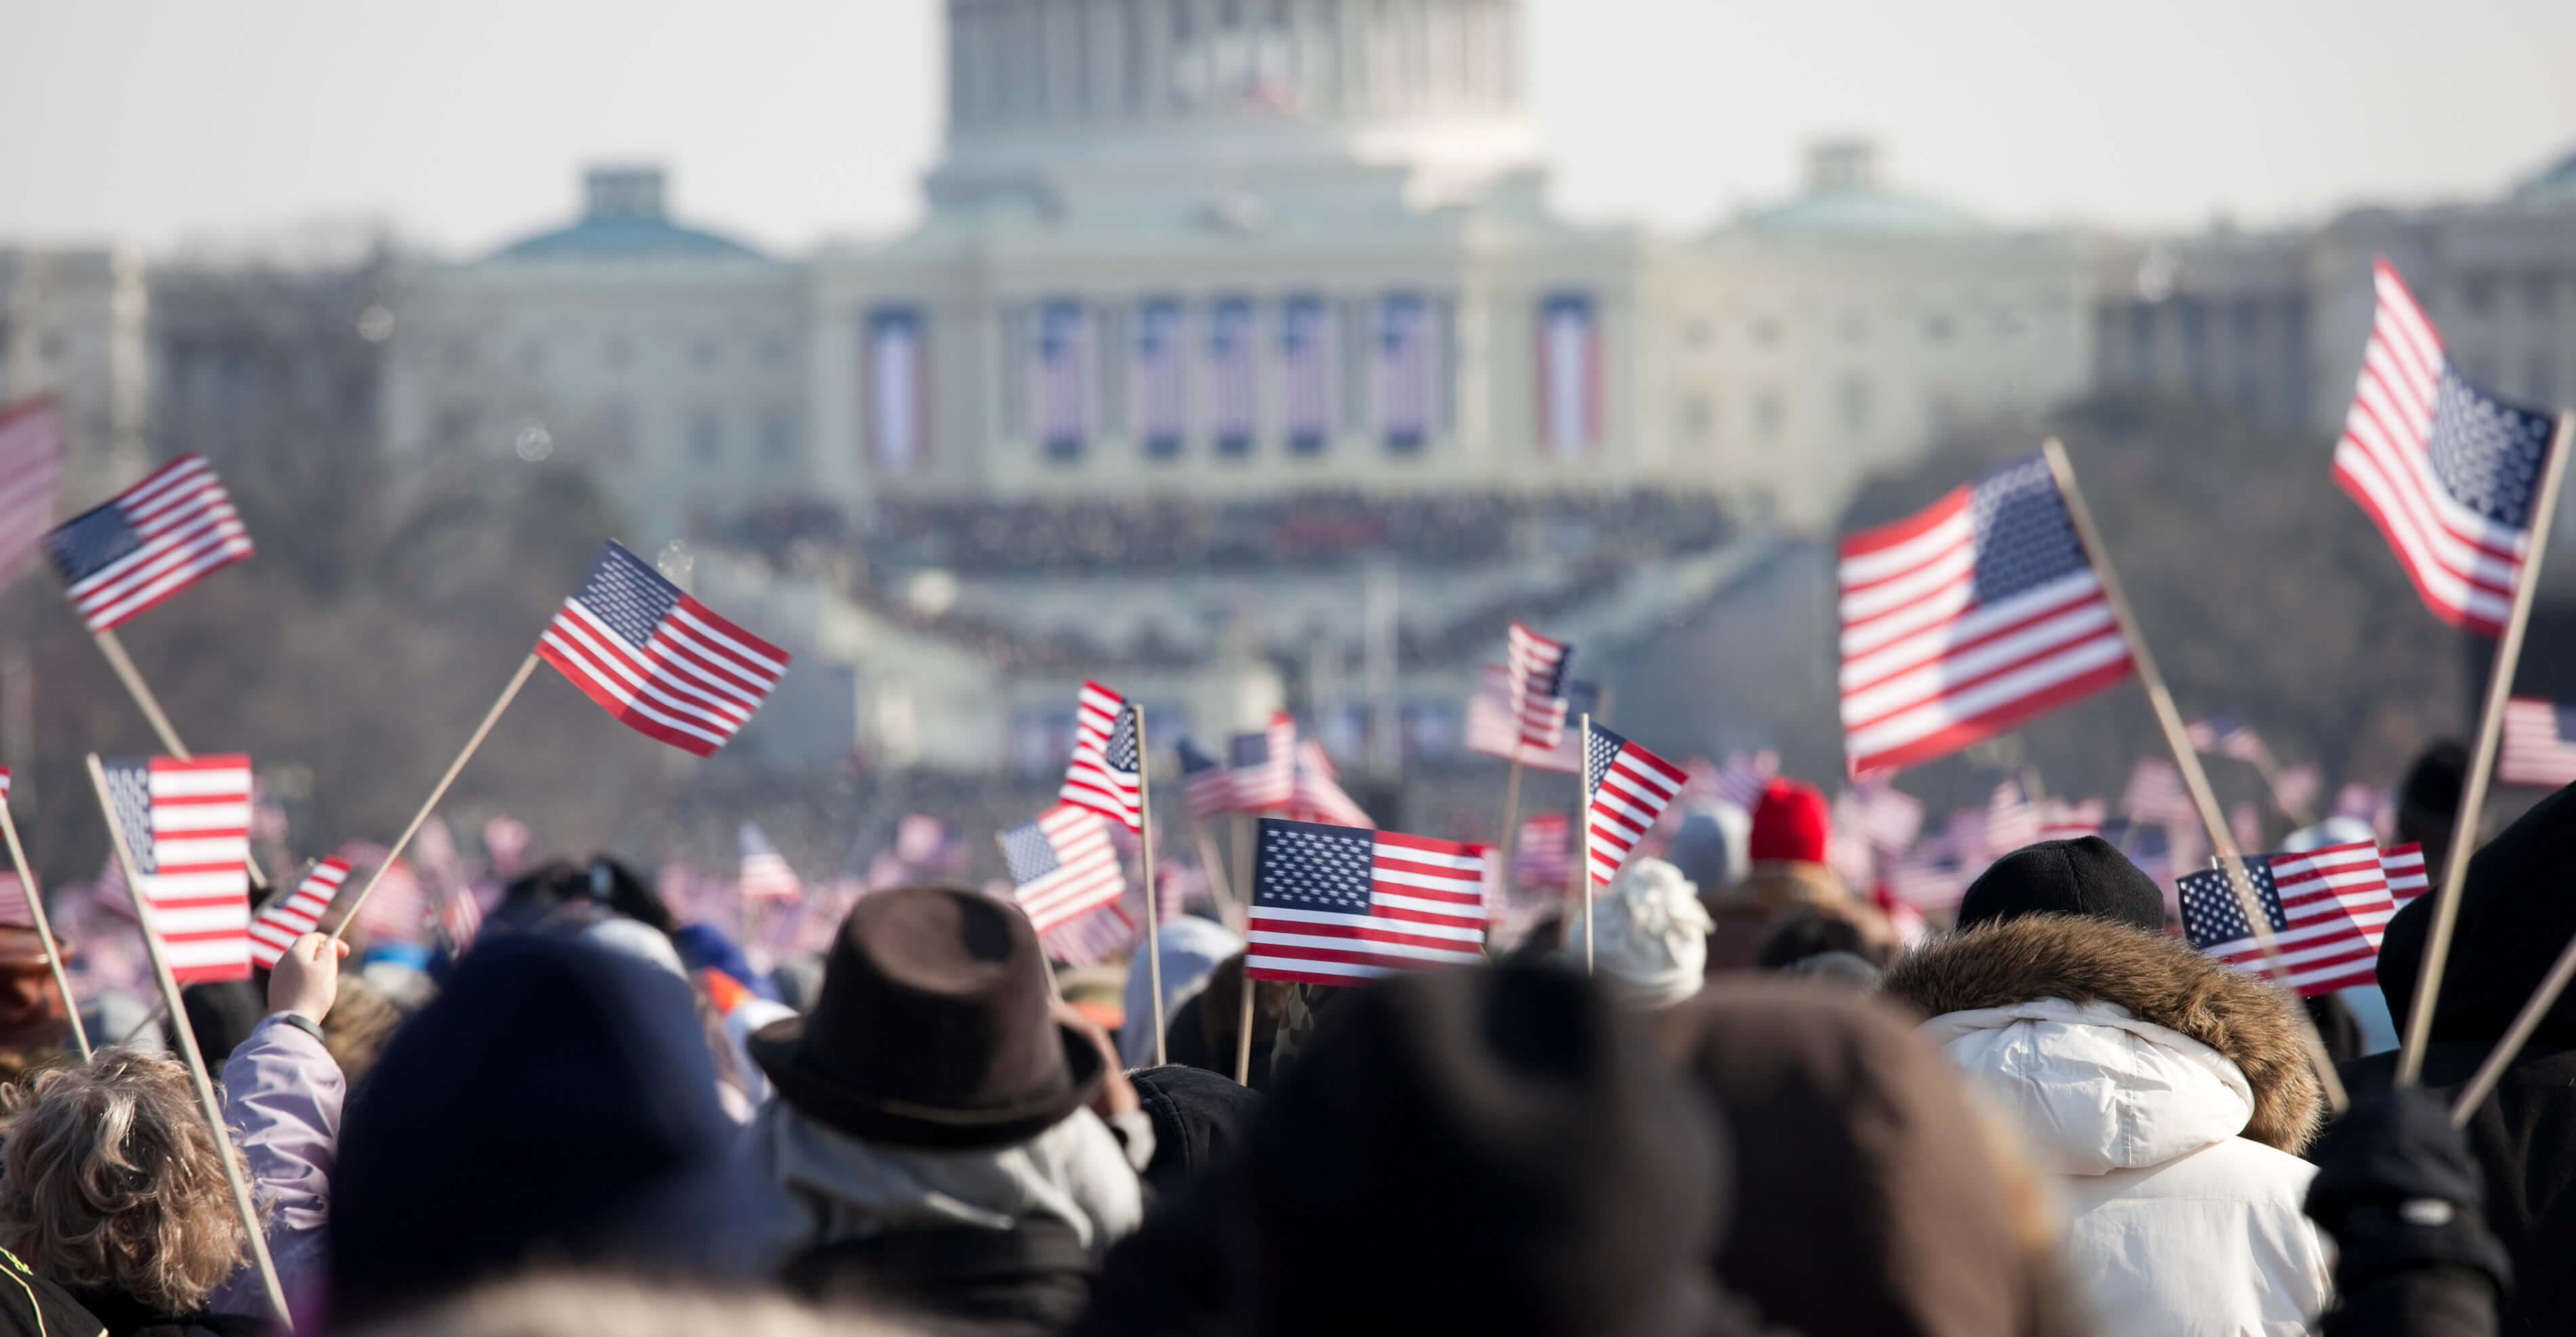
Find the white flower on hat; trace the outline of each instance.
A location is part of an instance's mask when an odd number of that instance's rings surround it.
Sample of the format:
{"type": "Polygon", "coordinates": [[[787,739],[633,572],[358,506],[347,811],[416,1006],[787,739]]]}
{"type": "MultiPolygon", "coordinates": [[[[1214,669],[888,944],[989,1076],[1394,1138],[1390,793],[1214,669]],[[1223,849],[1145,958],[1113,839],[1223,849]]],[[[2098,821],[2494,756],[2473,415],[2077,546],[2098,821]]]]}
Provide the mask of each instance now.
{"type": "MultiPolygon", "coordinates": [[[[1595,972],[1623,1002],[1645,1009],[1666,1006],[1694,996],[1704,981],[1708,936],[1715,924],[1698,899],[1696,886],[1671,863],[1641,856],[1631,861],[1596,901],[1593,912],[1593,952],[1595,972]]],[[[1568,954],[1579,960],[1582,950],[1578,928],[1568,954]]]]}

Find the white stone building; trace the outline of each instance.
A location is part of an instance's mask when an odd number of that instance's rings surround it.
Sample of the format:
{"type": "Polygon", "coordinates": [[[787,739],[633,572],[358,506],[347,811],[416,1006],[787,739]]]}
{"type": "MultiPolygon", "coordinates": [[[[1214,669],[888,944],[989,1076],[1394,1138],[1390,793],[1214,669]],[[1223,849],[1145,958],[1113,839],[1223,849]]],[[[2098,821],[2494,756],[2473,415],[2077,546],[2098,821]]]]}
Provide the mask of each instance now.
{"type": "Polygon", "coordinates": [[[30,247],[0,248],[0,405],[47,394],[63,408],[65,471],[57,512],[66,517],[101,501],[142,475],[149,463],[144,441],[148,403],[148,279],[142,254],[129,248],[56,248],[30,247]]]}

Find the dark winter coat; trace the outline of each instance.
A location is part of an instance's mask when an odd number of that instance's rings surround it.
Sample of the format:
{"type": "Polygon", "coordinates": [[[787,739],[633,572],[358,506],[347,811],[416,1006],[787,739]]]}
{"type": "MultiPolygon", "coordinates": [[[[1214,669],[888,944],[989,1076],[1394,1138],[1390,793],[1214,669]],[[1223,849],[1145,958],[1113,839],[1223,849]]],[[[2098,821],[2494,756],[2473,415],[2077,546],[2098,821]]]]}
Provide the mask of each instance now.
{"type": "MultiPolygon", "coordinates": [[[[2473,857],[2464,883],[2454,942],[2435,1006],[2422,1083],[2448,1099],[2469,1079],[2571,936],[2576,936],[2576,896],[2569,873],[2576,861],[2576,789],[2564,789],[2539,803],[2473,857]]],[[[2466,1129],[2485,1176],[2487,1223],[2511,1254],[2517,1279],[2502,1308],[2501,1333],[2566,1333],[2576,1307],[2576,1162],[2576,993],[2563,994],[2466,1129]]],[[[2434,900],[2426,895],[2389,922],[2378,972],[2402,1035],[2410,1011],[2434,900]]],[[[2388,1085],[2394,1073],[2394,1053],[2359,1059],[2341,1068],[2347,1086],[2360,1090],[2388,1085]]]]}

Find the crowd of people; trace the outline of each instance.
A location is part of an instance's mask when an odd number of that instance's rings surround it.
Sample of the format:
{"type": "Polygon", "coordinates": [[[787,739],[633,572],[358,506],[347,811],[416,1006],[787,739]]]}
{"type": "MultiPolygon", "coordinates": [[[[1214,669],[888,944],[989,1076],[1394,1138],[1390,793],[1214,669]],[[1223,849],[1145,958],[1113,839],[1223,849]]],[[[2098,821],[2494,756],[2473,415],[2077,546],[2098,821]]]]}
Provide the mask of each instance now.
{"type": "MultiPolygon", "coordinates": [[[[2172,937],[2163,889],[2098,836],[2042,842],[1998,860],[1969,887],[1952,926],[1914,941],[1831,873],[1823,796],[1775,779],[1744,823],[1687,821],[1659,856],[1634,858],[1582,919],[1544,924],[1485,965],[1332,986],[1247,977],[1243,939],[1207,915],[1162,924],[1162,993],[1135,971],[1114,1030],[1069,1001],[1026,918],[1007,899],[939,885],[878,890],[857,901],[820,955],[758,972],[718,927],[682,921],[648,882],[609,860],[546,864],[516,878],[469,949],[428,963],[422,988],[390,991],[342,969],[343,942],[308,934],[243,998],[195,992],[180,1020],[220,1072],[221,1135],[151,1019],[108,1033],[84,1063],[33,932],[0,934],[0,1334],[192,1337],[275,1330],[270,1268],[296,1331],[429,1337],[584,1337],[589,1334],[1592,1334],[2017,1335],[2550,1333],[2575,1327],[2576,1002],[2562,1000],[2463,1131],[2446,1108],[2576,928],[2561,882],[2576,853],[2576,790],[2543,801],[2475,853],[2421,1087],[2396,1089],[2390,1055],[2339,1054],[2349,1109],[2331,1112],[2297,997],[2172,937]]],[[[2402,1024],[2431,914],[2428,897],[2389,924],[2381,977],[2402,1024]]]]}

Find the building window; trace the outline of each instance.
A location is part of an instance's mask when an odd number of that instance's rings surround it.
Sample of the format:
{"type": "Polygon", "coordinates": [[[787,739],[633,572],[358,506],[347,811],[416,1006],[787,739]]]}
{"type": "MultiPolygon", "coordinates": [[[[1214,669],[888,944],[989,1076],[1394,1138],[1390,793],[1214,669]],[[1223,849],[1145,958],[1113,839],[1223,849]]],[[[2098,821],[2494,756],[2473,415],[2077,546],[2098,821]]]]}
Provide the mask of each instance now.
{"type": "Polygon", "coordinates": [[[2463,304],[2469,315],[2482,318],[2492,315],[2495,302],[2496,288],[2494,277],[2487,273],[2470,274],[2463,280],[2460,291],[2463,304]]]}
{"type": "Polygon", "coordinates": [[[2029,324],[2025,315],[2014,308],[2002,308],[1995,313],[1994,324],[1996,334],[2003,339],[2016,339],[2026,332],[2029,324]]]}
{"type": "Polygon", "coordinates": [[[1868,333],[1868,323],[1866,318],[1861,312],[1847,312],[1842,318],[1839,325],[1839,334],[1848,343],[1858,344],[1866,341],[1868,333]]]}
{"type": "Polygon", "coordinates": [[[1681,429],[1685,440],[1696,443],[1704,442],[1710,437],[1713,413],[1710,403],[1704,396],[1692,396],[1683,403],[1681,415],[1681,429]]]}
{"type": "Polygon", "coordinates": [[[1774,317],[1764,316],[1756,319],[1753,323],[1751,329],[1752,338],[1758,346],[1766,348],[1774,347],[1780,342],[1783,332],[1781,322],[1774,317]]]}
{"type": "Polygon", "coordinates": [[[711,463],[721,459],[725,448],[724,435],[720,417],[713,409],[700,409],[691,414],[689,440],[691,456],[701,463],[711,463]]]}
{"type": "Polygon", "coordinates": [[[699,368],[712,368],[717,364],[720,354],[720,346],[714,338],[701,338],[693,342],[691,353],[692,362],[699,368]]]}
{"type": "Polygon", "coordinates": [[[547,355],[542,341],[532,339],[522,343],[518,351],[517,359],[522,370],[533,374],[543,372],[547,355]]]}
{"type": "Polygon", "coordinates": [[[1838,405],[1843,428],[1847,434],[1856,437],[1863,435],[1868,431],[1870,407],[1870,390],[1866,380],[1858,376],[1845,378],[1838,390],[1838,405]]]}
{"type": "Polygon", "coordinates": [[[1686,346],[1695,349],[1705,348],[1710,344],[1712,335],[1710,323],[1706,319],[1695,317],[1685,323],[1683,331],[1683,339],[1686,346]]]}
{"type": "Polygon", "coordinates": [[[609,368],[620,369],[628,367],[634,358],[631,340],[623,334],[611,335],[603,344],[603,361],[609,368]]]}
{"type": "Polygon", "coordinates": [[[1931,343],[1944,344],[1950,343],[1955,334],[1955,325],[1951,316],[1943,311],[1929,314],[1924,323],[1925,336],[1931,343]]]}
{"type": "Polygon", "coordinates": [[[1756,430],[1763,441],[1776,441],[1785,429],[1785,406],[1781,393],[1776,389],[1765,389],[1756,399],[1754,414],[1756,430]]]}
{"type": "Polygon", "coordinates": [[[2526,371],[2524,393],[2527,401],[2540,406],[2555,402],[2556,392],[2553,359],[2549,353],[2539,352],[2531,355],[2526,371]]]}
{"type": "Polygon", "coordinates": [[[787,461],[795,456],[797,443],[794,424],[788,413],[774,410],[762,416],[758,429],[760,451],[764,458],[773,461],[787,461]]]}
{"type": "Polygon", "coordinates": [[[625,462],[635,455],[637,427],[636,416],[631,404],[620,402],[609,405],[605,412],[606,454],[610,462],[625,462]]]}
{"type": "Polygon", "coordinates": [[[763,366],[775,368],[785,366],[789,358],[789,341],[782,335],[772,333],[764,337],[758,345],[758,359],[763,366]]]}
{"type": "Polygon", "coordinates": [[[2547,318],[2554,314],[2556,297],[2557,277],[2553,272],[2541,271],[2528,275],[2524,284],[2524,303],[2526,314],[2535,318],[2547,318]]]}
{"type": "Polygon", "coordinates": [[[2234,336],[2240,351],[2251,348],[2259,339],[2262,310],[2260,300],[2253,298],[2240,299],[2235,305],[2232,314],[2234,336]]]}

